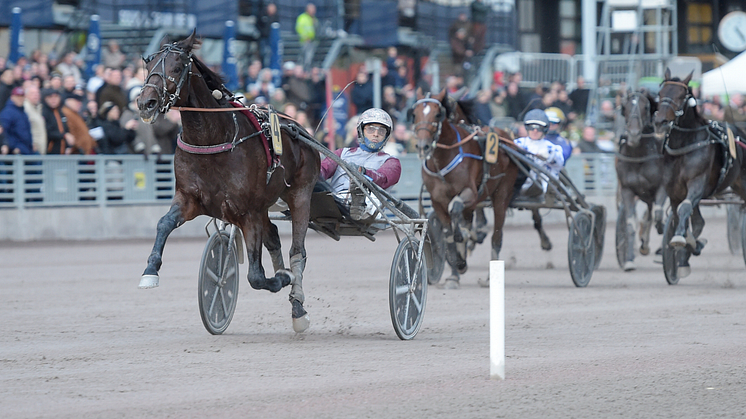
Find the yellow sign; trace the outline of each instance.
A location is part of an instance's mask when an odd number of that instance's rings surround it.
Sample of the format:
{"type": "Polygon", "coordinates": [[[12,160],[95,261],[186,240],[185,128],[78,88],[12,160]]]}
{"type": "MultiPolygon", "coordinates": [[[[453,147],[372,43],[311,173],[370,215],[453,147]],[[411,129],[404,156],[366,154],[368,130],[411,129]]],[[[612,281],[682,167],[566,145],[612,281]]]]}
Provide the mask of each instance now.
{"type": "Polygon", "coordinates": [[[496,132],[488,132],[485,147],[485,159],[487,163],[491,164],[495,164],[498,158],[499,144],[499,138],[496,132]]]}
{"type": "Polygon", "coordinates": [[[146,177],[144,172],[134,172],[134,179],[135,189],[142,190],[144,190],[146,186],[146,177]]]}
{"type": "Polygon", "coordinates": [[[270,110],[269,114],[270,128],[270,133],[272,141],[272,145],[276,155],[279,156],[283,153],[282,145],[281,130],[280,125],[279,118],[276,112],[270,110]]]}
{"type": "Polygon", "coordinates": [[[728,141],[729,145],[729,149],[731,156],[735,159],[737,159],[737,155],[735,145],[735,137],[730,127],[727,127],[728,141]]]}

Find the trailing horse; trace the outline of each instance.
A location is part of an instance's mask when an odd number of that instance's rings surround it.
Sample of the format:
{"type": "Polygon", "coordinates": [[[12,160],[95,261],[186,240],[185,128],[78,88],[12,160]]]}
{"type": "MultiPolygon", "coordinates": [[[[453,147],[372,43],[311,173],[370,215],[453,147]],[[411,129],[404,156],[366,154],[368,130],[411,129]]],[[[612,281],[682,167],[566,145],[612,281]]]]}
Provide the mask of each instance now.
{"type": "Polygon", "coordinates": [[[308,328],[310,320],[303,306],[304,298],[302,279],[306,258],[304,243],[309,221],[310,200],[320,169],[320,155],[306,144],[297,140],[297,133],[271,124],[269,112],[255,107],[245,108],[234,102],[232,93],[224,87],[220,78],[192,53],[201,43],[193,34],[178,42],[164,44],[160,50],[145,60],[148,74],[137,102],[142,120],[151,123],[171,108],[181,110],[183,129],[174,158],[175,192],[170,210],[158,222],[155,244],[140,282],[140,288],[158,287],[163,248],[168,236],[174,229],[200,215],[207,215],[238,226],[243,234],[249,264],[248,281],[253,288],[276,292],[291,284],[290,298],[294,331],[301,332],[308,328]],[[290,269],[285,269],[277,227],[269,221],[268,208],[279,198],[286,202],[292,215],[292,243],[289,254],[290,269]],[[261,262],[261,244],[268,249],[276,276],[267,278],[261,262]],[[267,137],[277,134],[279,143],[269,148],[267,137]]]}
{"type": "Polygon", "coordinates": [[[707,241],[698,239],[705,224],[699,208],[700,200],[710,197],[730,187],[737,195],[746,200],[746,172],[743,156],[745,146],[737,136],[744,137],[735,126],[706,120],[697,112],[696,101],[688,84],[692,76],[691,72],[684,80],[672,77],[668,68],[659,93],[659,109],[654,119],[655,132],[666,134],[663,147],[665,173],[665,187],[673,212],[664,232],[664,271],[670,284],[676,284],[679,278],[690,275],[689,258],[691,254],[699,255],[707,241]],[[666,246],[671,246],[673,258],[667,261],[666,246]],[[689,223],[691,217],[691,229],[689,223]]]}
{"type": "Polygon", "coordinates": [[[496,152],[506,141],[512,143],[508,134],[501,130],[496,130],[495,141],[491,143],[497,156],[495,164],[485,163],[483,150],[477,141],[477,136],[485,136],[486,132],[474,124],[455,99],[449,98],[444,90],[434,96],[424,95],[418,89],[416,102],[410,110],[410,118],[414,126],[419,156],[422,160],[422,174],[423,182],[430,195],[434,211],[445,228],[446,258],[452,270],[451,276],[446,279],[445,287],[458,288],[460,275],[467,271],[467,255],[468,241],[481,242],[485,235],[478,232],[487,224],[479,204],[489,198],[494,214],[494,224],[492,240],[492,259],[498,259],[502,244],[502,231],[507,209],[511,199],[518,169],[508,155],[496,152]],[[477,216],[477,227],[472,226],[475,212],[477,216]]]}
{"type": "Polygon", "coordinates": [[[661,140],[654,134],[653,116],[657,110],[657,104],[646,90],[625,94],[622,100],[622,114],[626,122],[624,134],[620,137],[615,165],[621,196],[621,201],[617,223],[617,258],[620,265],[625,271],[635,270],[634,253],[636,218],[636,197],[647,205],[647,209],[640,224],[641,254],[646,255],[650,253],[650,230],[653,219],[659,234],[663,233],[663,207],[666,197],[663,179],[664,171],[662,163],[661,140]]]}

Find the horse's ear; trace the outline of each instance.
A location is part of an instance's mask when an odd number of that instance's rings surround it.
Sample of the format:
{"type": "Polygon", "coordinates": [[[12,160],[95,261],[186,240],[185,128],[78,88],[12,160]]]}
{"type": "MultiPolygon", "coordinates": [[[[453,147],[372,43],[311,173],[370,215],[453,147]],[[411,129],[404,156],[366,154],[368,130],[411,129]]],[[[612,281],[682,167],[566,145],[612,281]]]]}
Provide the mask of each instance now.
{"type": "Polygon", "coordinates": [[[185,48],[186,49],[190,51],[193,50],[199,49],[200,45],[201,47],[202,42],[201,40],[197,38],[196,31],[196,27],[191,34],[184,40],[182,41],[185,48]]]}
{"type": "Polygon", "coordinates": [[[683,83],[687,85],[688,85],[693,75],[694,70],[693,69],[690,73],[682,82],[683,83]]]}
{"type": "Polygon", "coordinates": [[[416,96],[417,100],[423,99],[424,97],[423,91],[421,87],[418,87],[416,91],[416,96]]]}
{"type": "Polygon", "coordinates": [[[439,100],[442,102],[445,97],[446,99],[447,95],[447,91],[444,87],[438,94],[439,95],[435,96],[435,99],[439,100]]]}
{"type": "Polygon", "coordinates": [[[664,79],[666,80],[670,80],[671,78],[671,73],[670,68],[667,67],[664,75],[664,79]]]}
{"type": "Polygon", "coordinates": [[[167,34],[165,34],[161,40],[160,45],[162,48],[165,44],[166,45],[171,43],[170,38],[171,37],[167,34]]]}

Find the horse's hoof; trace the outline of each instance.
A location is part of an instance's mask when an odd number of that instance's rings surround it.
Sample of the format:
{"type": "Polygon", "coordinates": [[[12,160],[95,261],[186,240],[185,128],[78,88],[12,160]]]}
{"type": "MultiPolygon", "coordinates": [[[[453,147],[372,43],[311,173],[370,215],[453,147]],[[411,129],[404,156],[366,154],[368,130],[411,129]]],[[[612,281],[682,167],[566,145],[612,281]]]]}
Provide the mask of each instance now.
{"type": "Polygon", "coordinates": [[[697,240],[696,248],[692,251],[692,255],[699,256],[706,245],[708,241],[705,239],[701,239],[697,240]]]}
{"type": "Polygon", "coordinates": [[[672,237],[669,243],[672,246],[676,248],[683,248],[686,244],[686,239],[682,236],[678,235],[672,237]]]}
{"type": "Polygon", "coordinates": [[[302,303],[295,299],[291,299],[292,309],[292,317],[293,329],[296,333],[300,333],[304,332],[309,328],[310,324],[310,318],[307,312],[303,307],[302,303]]]}
{"type": "Polygon", "coordinates": [[[552,245],[550,241],[549,240],[543,241],[545,240],[542,240],[541,245],[542,250],[549,251],[552,249],[552,245]]]}
{"type": "Polygon", "coordinates": [[[142,275],[138,288],[143,289],[147,289],[154,288],[159,286],[159,276],[157,275],[142,275]]]}
{"type": "Polygon", "coordinates": [[[485,279],[478,278],[478,285],[483,288],[489,288],[490,286],[490,282],[489,278],[485,279]]]}
{"type": "Polygon", "coordinates": [[[293,330],[297,333],[302,333],[306,331],[310,326],[310,318],[308,314],[304,315],[299,318],[293,318],[292,320],[293,330]]]}
{"type": "Polygon", "coordinates": [[[623,269],[626,272],[631,271],[636,269],[636,263],[635,265],[634,261],[628,261],[626,262],[625,263],[623,269]]]}
{"type": "Polygon", "coordinates": [[[460,288],[460,284],[458,279],[454,279],[453,277],[450,277],[446,279],[446,281],[438,288],[454,290],[460,288]]]}
{"type": "Polygon", "coordinates": [[[678,278],[684,278],[690,275],[691,271],[691,270],[690,266],[679,266],[677,269],[677,274],[678,278]]]}
{"type": "Polygon", "coordinates": [[[641,255],[647,256],[650,252],[650,248],[647,246],[641,246],[639,250],[641,255]]]}
{"type": "Polygon", "coordinates": [[[444,289],[458,289],[460,288],[460,284],[459,281],[455,280],[446,280],[444,284],[444,289]]]}

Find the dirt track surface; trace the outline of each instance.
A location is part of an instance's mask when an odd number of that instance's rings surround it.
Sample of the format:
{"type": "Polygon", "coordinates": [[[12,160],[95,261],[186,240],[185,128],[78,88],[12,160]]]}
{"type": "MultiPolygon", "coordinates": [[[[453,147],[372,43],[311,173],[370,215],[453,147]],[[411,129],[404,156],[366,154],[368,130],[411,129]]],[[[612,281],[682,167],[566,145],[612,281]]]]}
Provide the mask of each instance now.
{"type": "MultiPolygon", "coordinates": [[[[339,243],[309,231],[305,287],[312,328],[298,336],[292,330],[286,289],[277,294],[252,290],[245,279],[247,268],[242,264],[240,297],[233,321],[224,336],[211,336],[204,330],[199,316],[196,287],[199,262],[206,240],[172,240],[167,243],[159,288],[141,291],[136,287],[152,245],[151,241],[0,244],[1,278],[0,291],[0,404],[3,418],[190,418],[194,417],[259,418],[457,418],[743,417],[746,412],[746,273],[742,256],[728,253],[724,220],[709,220],[703,235],[711,241],[701,257],[692,259],[692,275],[675,286],[667,285],[660,266],[649,257],[638,257],[638,271],[623,274],[613,253],[614,224],[608,224],[603,262],[586,289],[574,288],[568,271],[566,225],[549,226],[549,234],[555,246],[550,253],[539,251],[537,235],[529,227],[508,227],[502,256],[506,261],[506,380],[489,379],[489,290],[477,286],[477,279],[488,277],[488,246],[478,246],[459,290],[430,288],[423,327],[414,341],[400,341],[393,331],[388,310],[388,275],[396,244],[393,234],[381,232],[374,243],[361,238],[344,238],[339,243]]],[[[290,239],[283,237],[284,250],[290,239]]]]}

